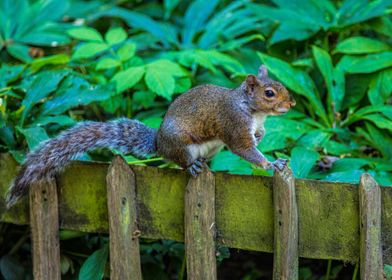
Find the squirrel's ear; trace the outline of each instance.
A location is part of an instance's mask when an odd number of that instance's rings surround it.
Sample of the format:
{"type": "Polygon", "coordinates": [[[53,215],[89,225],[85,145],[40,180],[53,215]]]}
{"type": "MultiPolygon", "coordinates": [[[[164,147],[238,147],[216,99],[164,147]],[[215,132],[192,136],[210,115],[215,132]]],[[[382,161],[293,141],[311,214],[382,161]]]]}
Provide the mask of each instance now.
{"type": "Polygon", "coordinates": [[[253,96],[255,87],[258,85],[257,77],[254,75],[248,75],[246,79],[246,89],[248,94],[252,96],[253,96]]]}
{"type": "Polygon", "coordinates": [[[259,68],[258,73],[258,77],[259,79],[263,79],[267,77],[268,77],[268,71],[265,65],[261,65],[259,68]]]}

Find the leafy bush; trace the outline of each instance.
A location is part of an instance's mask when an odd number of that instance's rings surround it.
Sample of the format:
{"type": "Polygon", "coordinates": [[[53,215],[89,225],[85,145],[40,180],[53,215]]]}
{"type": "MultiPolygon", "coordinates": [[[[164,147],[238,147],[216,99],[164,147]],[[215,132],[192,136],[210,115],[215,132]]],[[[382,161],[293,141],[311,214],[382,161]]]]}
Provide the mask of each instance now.
{"type": "MultiPolygon", "coordinates": [[[[5,0],[0,2],[0,151],[12,153],[17,160],[22,161],[27,149],[83,119],[105,120],[121,116],[136,118],[153,127],[158,127],[169,104],[176,96],[201,83],[210,83],[230,87],[238,86],[247,74],[256,72],[259,65],[264,62],[273,77],[281,81],[295,96],[298,105],[285,116],[267,118],[266,135],[259,147],[270,159],[281,157],[289,159],[296,177],[357,183],[362,172],[370,172],[381,185],[392,185],[392,48],[391,0],[345,0],[341,1],[275,0],[262,4],[249,1],[219,1],[213,0],[146,2],[121,1],[121,6],[112,1],[52,0],[35,1],[21,0],[15,1],[5,0]]],[[[97,275],[104,273],[106,240],[90,237],[97,242],[90,246],[88,253],[99,250],[87,259],[63,254],[64,273],[73,274],[75,265],[82,275],[91,268],[97,269],[97,275]],[[94,267],[99,262],[103,265],[94,267]]],[[[266,171],[255,167],[225,149],[210,162],[213,170],[241,174],[268,175],[266,171]]],[[[162,256],[169,254],[176,255],[174,267],[178,272],[182,266],[181,248],[171,250],[172,243],[142,247],[148,259],[154,250],[157,258],[146,263],[165,274],[171,273],[162,269],[162,256]]],[[[1,262],[16,264],[16,259],[6,256],[1,262]]]]}

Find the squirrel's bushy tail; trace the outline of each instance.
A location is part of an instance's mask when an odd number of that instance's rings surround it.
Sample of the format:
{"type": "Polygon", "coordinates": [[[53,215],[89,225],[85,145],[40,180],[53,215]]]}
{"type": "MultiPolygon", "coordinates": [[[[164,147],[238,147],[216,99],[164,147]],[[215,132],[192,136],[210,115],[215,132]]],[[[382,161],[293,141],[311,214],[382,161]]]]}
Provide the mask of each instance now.
{"type": "Polygon", "coordinates": [[[31,184],[40,180],[47,180],[52,177],[69,163],[74,158],[90,150],[106,147],[119,150],[126,154],[131,154],[138,158],[142,158],[156,153],[156,138],[157,130],[148,127],[138,121],[129,119],[119,119],[111,122],[82,122],[65,131],[58,136],[41,144],[38,148],[28,154],[17,176],[10,187],[6,200],[8,208],[15,204],[19,198],[26,194],[31,184]]]}

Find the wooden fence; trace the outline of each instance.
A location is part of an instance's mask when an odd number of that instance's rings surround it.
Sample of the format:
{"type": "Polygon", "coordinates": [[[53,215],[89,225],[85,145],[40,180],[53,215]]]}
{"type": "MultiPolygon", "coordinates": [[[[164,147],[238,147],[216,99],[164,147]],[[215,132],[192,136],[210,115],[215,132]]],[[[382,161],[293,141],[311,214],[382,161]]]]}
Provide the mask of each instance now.
{"type": "Polygon", "coordinates": [[[310,180],[294,180],[290,170],[275,174],[273,178],[254,176],[238,176],[206,171],[195,179],[181,171],[135,166],[129,167],[121,158],[116,157],[110,166],[100,163],[75,162],[55,181],[33,187],[29,197],[7,212],[4,201],[5,192],[16,172],[17,165],[10,155],[3,153],[0,157],[0,221],[18,224],[30,224],[32,233],[33,271],[36,279],[60,279],[60,254],[58,234],[59,228],[89,232],[110,232],[111,279],[141,279],[138,237],[185,241],[188,279],[216,279],[215,245],[220,244],[235,248],[274,253],[273,279],[296,279],[298,275],[298,257],[341,260],[355,263],[360,262],[361,279],[383,279],[383,264],[392,264],[392,188],[381,187],[368,175],[363,175],[359,185],[323,182],[310,180]]]}

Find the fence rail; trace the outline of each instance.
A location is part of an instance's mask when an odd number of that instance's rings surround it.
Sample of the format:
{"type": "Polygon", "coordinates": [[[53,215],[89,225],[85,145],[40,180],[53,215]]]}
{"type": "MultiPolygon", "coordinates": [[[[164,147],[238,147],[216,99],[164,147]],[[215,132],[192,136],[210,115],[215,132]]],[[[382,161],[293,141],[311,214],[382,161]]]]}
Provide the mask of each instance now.
{"type": "MultiPolygon", "coordinates": [[[[370,279],[382,271],[382,262],[392,265],[392,188],[385,187],[381,188],[367,176],[362,176],[361,187],[352,184],[324,182],[308,180],[294,180],[289,173],[275,174],[275,178],[205,173],[197,178],[189,180],[189,176],[181,171],[135,166],[130,169],[117,157],[108,171],[108,164],[75,162],[57,179],[57,192],[35,190],[30,196],[30,207],[34,207],[34,212],[29,210],[28,202],[24,201],[11,210],[6,212],[4,198],[0,199],[0,221],[18,224],[31,224],[36,251],[58,246],[58,239],[42,244],[38,240],[53,238],[57,227],[88,232],[110,232],[110,246],[129,246],[133,252],[137,252],[139,232],[142,237],[183,241],[185,235],[189,279],[199,279],[196,273],[204,273],[206,279],[216,279],[216,268],[212,260],[216,242],[229,247],[274,253],[274,279],[296,278],[298,257],[325,259],[334,259],[352,262],[358,262],[361,255],[361,279],[370,279]],[[42,221],[49,223],[56,220],[49,235],[34,238],[34,231],[40,232],[34,225],[42,221]],[[58,214],[51,207],[54,194],[58,196],[58,214]],[[40,208],[51,211],[36,212],[40,208]],[[206,262],[210,266],[205,269],[206,262]]],[[[3,198],[9,184],[16,173],[17,165],[8,154],[1,154],[0,162],[0,193],[3,198]]],[[[140,263],[130,263],[123,273],[127,273],[132,269],[140,270],[140,263]]],[[[114,267],[114,262],[111,269],[121,270],[114,267]]]]}

